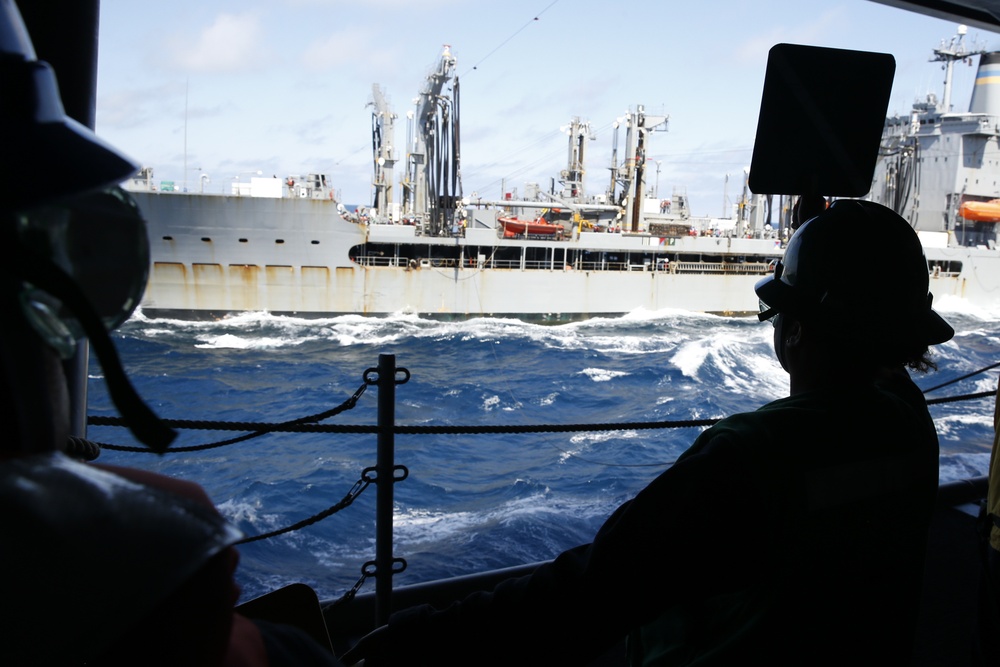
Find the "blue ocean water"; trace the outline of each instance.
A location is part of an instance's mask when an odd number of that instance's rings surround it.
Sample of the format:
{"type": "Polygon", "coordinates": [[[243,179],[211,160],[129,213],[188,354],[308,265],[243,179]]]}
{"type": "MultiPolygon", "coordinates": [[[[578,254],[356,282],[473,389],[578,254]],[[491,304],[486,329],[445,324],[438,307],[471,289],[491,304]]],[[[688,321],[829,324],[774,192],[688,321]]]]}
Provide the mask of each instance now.
{"type": "MultiPolygon", "coordinates": [[[[301,319],[254,313],[215,322],[192,322],[147,318],[139,312],[114,335],[124,364],[138,390],[160,415],[167,418],[277,422],[317,413],[342,403],[361,386],[364,370],[377,366],[379,354],[391,354],[412,376],[397,388],[396,423],[408,425],[531,425],[710,419],[754,408],[787,394],[787,377],[773,357],[770,326],[751,318],[728,318],[681,312],[656,312],[552,326],[497,319],[440,322],[413,317],[301,319]]],[[[406,559],[409,567],[393,581],[399,585],[542,560],[590,539],[605,518],[673,461],[698,436],[699,428],[498,435],[397,435],[396,462],[409,468],[409,478],[395,486],[395,555],[406,559]]],[[[227,517],[249,535],[271,531],[307,518],[340,501],[375,459],[375,435],[275,433],[223,448],[158,456],[105,450],[98,461],[146,468],[200,482],[227,517]]],[[[374,484],[350,508],[305,529],[243,546],[239,576],[245,600],[296,580],[313,586],[322,598],[338,597],[358,580],[364,562],[374,559],[374,484]]],[[[931,406],[940,437],[942,482],[986,474],[992,435],[993,400],[989,398],[931,406]]],[[[916,379],[921,387],[931,387],[990,365],[1000,358],[1000,314],[945,309],[958,334],[935,353],[939,371],[916,379]]],[[[333,423],[375,425],[378,392],[373,386],[353,409],[334,418],[333,423]]],[[[997,389],[996,369],[933,392],[929,397],[961,395],[997,389]]],[[[115,415],[98,365],[91,369],[89,415],[115,415]]],[[[88,437],[98,442],[135,445],[125,429],[91,426],[88,437]]],[[[233,432],[185,431],[175,445],[195,445],[230,438],[233,432]]]]}

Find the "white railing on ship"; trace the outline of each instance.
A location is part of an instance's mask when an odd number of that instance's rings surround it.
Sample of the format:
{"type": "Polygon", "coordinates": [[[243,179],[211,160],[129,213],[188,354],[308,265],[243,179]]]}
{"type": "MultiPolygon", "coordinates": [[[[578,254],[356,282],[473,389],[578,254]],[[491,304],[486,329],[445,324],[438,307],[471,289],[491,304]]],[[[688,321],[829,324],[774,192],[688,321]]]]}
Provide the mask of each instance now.
{"type": "MultiPolygon", "coordinates": [[[[671,262],[667,264],[631,264],[627,262],[588,262],[578,261],[572,264],[554,263],[548,260],[527,260],[523,262],[524,270],[632,271],[646,271],[671,274],[686,273],[758,274],[765,275],[772,270],[767,263],[756,262],[736,263],[714,262],[671,262]]],[[[413,260],[403,257],[391,257],[363,255],[353,259],[360,266],[374,267],[455,268],[459,260],[447,258],[413,260]]],[[[521,269],[522,261],[515,259],[489,259],[480,264],[475,260],[465,259],[465,269],[521,269]]]]}

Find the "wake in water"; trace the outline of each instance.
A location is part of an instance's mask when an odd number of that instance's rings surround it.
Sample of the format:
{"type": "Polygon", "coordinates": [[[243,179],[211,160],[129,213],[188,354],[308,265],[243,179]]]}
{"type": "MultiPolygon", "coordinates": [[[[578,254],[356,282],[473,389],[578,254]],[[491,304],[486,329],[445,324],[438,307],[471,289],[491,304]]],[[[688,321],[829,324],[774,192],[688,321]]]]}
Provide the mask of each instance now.
{"type": "MultiPolygon", "coordinates": [[[[306,319],[251,313],[211,323],[133,317],[116,337],[124,365],[140,392],[162,417],[276,422],[320,412],[342,402],[360,387],[364,370],[377,366],[379,354],[392,354],[413,376],[397,389],[396,423],[415,425],[496,425],[575,424],[713,419],[752,409],[788,393],[787,377],[772,355],[773,328],[752,318],[731,318],[662,311],[559,325],[536,325],[501,318],[443,322],[409,316],[306,319]]],[[[410,477],[396,487],[396,551],[410,563],[397,585],[544,559],[588,539],[612,510],[648,483],[694,440],[700,428],[467,436],[396,436],[397,462],[410,468],[410,477]]],[[[375,459],[374,435],[272,434],[227,448],[159,457],[104,451],[101,461],[149,468],[200,482],[232,521],[252,536],[291,524],[337,503],[375,459]]],[[[291,581],[309,582],[324,597],[336,597],[358,580],[362,564],[373,557],[374,487],[346,511],[299,532],[244,546],[240,570],[246,598],[291,581]]],[[[931,406],[940,436],[942,481],[986,474],[992,431],[991,399],[931,406]]],[[[956,310],[945,302],[936,305],[956,327],[957,337],[936,351],[939,372],[916,380],[926,388],[994,363],[1000,344],[1000,314],[956,310]]],[[[996,371],[933,392],[932,397],[996,390],[996,371]]],[[[377,423],[375,388],[338,422],[369,425],[377,423]]],[[[97,367],[90,378],[91,414],[114,414],[97,367]]],[[[124,430],[92,426],[91,439],[132,445],[124,430]]],[[[177,445],[191,445],[231,437],[232,433],[186,432],[177,445]]]]}

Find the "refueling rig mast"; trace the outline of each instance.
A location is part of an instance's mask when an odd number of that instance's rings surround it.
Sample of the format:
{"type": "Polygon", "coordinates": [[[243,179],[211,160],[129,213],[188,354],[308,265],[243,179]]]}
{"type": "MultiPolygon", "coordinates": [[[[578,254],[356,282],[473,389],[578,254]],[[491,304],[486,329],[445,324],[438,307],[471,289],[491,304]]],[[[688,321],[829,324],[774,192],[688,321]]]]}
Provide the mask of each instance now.
{"type": "Polygon", "coordinates": [[[454,78],[450,97],[443,94],[457,61],[446,45],[436,67],[427,77],[424,87],[415,101],[416,109],[407,113],[407,139],[406,172],[401,184],[401,205],[397,208],[392,203],[392,185],[394,160],[392,152],[392,121],[394,117],[376,85],[373,89],[373,148],[375,159],[375,205],[378,217],[385,220],[397,221],[399,217],[417,224],[423,234],[442,236],[452,233],[457,223],[462,201],[459,149],[459,79],[454,78]]]}

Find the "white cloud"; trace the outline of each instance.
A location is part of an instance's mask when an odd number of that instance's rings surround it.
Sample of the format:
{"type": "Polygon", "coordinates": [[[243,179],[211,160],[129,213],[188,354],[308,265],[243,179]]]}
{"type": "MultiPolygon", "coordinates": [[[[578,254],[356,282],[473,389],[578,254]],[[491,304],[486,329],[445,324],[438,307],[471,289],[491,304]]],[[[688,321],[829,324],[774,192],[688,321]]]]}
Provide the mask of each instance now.
{"type": "Polygon", "coordinates": [[[386,51],[377,50],[376,46],[380,41],[368,31],[350,30],[337,32],[314,42],[307,47],[301,56],[303,65],[309,69],[318,71],[335,69],[348,64],[356,65],[360,62],[372,69],[390,65],[395,59],[394,55],[386,51]]]}
{"type": "Polygon", "coordinates": [[[223,13],[218,15],[213,23],[200,34],[195,41],[175,40],[171,50],[175,65],[186,71],[197,72],[230,72],[247,70],[261,62],[268,56],[263,45],[263,32],[259,17],[251,14],[241,15],[223,13]]]}

